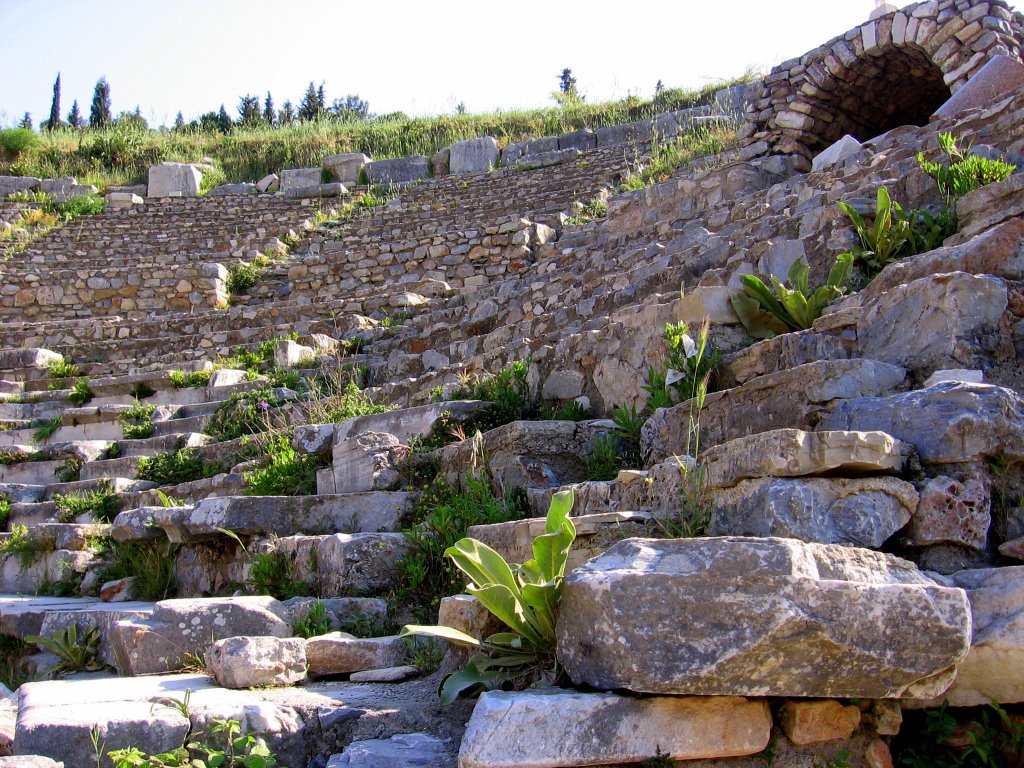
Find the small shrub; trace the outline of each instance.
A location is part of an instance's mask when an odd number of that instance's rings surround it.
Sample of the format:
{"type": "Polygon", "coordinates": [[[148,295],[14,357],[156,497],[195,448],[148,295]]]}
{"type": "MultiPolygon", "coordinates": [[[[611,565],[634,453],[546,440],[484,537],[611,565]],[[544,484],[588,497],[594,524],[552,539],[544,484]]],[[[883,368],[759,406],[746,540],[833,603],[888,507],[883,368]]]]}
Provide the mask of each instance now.
{"type": "Polygon", "coordinates": [[[721,352],[708,341],[710,326],[705,322],[696,341],[689,335],[687,323],[680,322],[675,324],[666,324],[663,334],[668,351],[665,363],[662,367],[650,366],[648,370],[648,384],[642,388],[650,395],[646,408],[652,412],[659,408],[665,408],[695,397],[700,386],[710,389],[721,358],[721,352]]]}
{"type": "Polygon", "coordinates": [[[306,612],[303,616],[294,622],[293,629],[295,636],[306,638],[327,634],[332,630],[323,601],[317,600],[306,612]]]}
{"type": "Polygon", "coordinates": [[[66,483],[74,482],[80,479],[80,474],[83,462],[79,457],[73,454],[69,454],[65,458],[61,465],[56,469],[54,473],[59,482],[66,483]]]}
{"type": "Polygon", "coordinates": [[[98,522],[105,523],[111,523],[114,517],[121,511],[122,501],[110,485],[107,483],[96,489],[88,491],[73,491],[66,494],[55,494],[53,500],[57,509],[73,519],[85,514],[90,515],[98,522]]]}
{"type": "Polygon", "coordinates": [[[32,148],[40,141],[39,136],[29,128],[8,128],[0,131],[0,149],[7,160],[15,160],[32,148]]]}
{"type": "Polygon", "coordinates": [[[308,423],[336,423],[359,416],[391,411],[393,406],[377,403],[360,389],[354,380],[350,379],[346,381],[338,378],[314,382],[311,401],[307,413],[308,423]]]}
{"type": "Polygon", "coordinates": [[[0,635],[0,682],[12,691],[16,691],[22,683],[28,682],[30,678],[25,672],[23,663],[25,658],[32,654],[35,650],[21,639],[8,635],[0,635]]]}
{"type": "Polygon", "coordinates": [[[241,296],[260,281],[264,273],[268,271],[271,265],[271,259],[263,254],[259,254],[250,262],[241,261],[229,267],[226,288],[230,296],[241,296]]]}
{"type": "Polygon", "coordinates": [[[590,415],[589,409],[579,402],[575,401],[570,401],[557,406],[546,404],[541,407],[540,417],[546,420],[581,421],[589,419],[590,415]]]}
{"type": "Polygon", "coordinates": [[[0,526],[6,526],[10,518],[11,512],[10,502],[4,497],[0,496],[0,526]]]}
{"type": "Polygon", "coordinates": [[[609,481],[614,479],[624,464],[619,454],[618,445],[616,439],[609,435],[601,435],[594,440],[590,451],[584,459],[587,479],[593,481],[609,481]]]}
{"type": "Polygon", "coordinates": [[[79,639],[77,626],[72,622],[65,630],[57,632],[49,638],[32,635],[25,636],[26,643],[41,646],[58,657],[58,661],[43,672],[44,677],[54,674],[59,677],[65,674],[83,671],[97,671],[103,668],[97,659],[100,634],[98,628],[94,626],[85,631],[79,639]]]}
{"type": "Polygon", "coordinates": [[[269,551],[255,554],[252,558],[249,580],[250,588],[257,594],[269,595],[280,600],[285,600],[294,597],[316,595],[318,591],[315,585],[298,579],[294,562],[291,556],[283,551],[275,548],[269,551]]]}
{"type": "Polygon", "coordinates": [[[83,215],[95,215],[103,212],[105,205],[105,200],[102,195],[94,194],[74,196],[65,202],[54,204],[52,211],[67,223],[83,215]]]}
{"type": "Polygon", "coordinates": [[[61,360],[48,364],[48,370],[49,374],[52,379],[61,380],[75,378],[81,376],[81,370],[79,366],[62,358],[61,360]]]}
{"type": "Polygon", "coordinates": [[[465,430],[469,433],[476,429],[486,431],[514,421],[535,418],[540,412],[540,403],[531,392],[527,379],[530,361],[522,362],[518,361],[495,375],[484,375],[464,381],[451,393],[450,400],[470,399],[488,401],[494,406],[465,424],[465,430]]]}
{"type": "Polygon", "coordinates": [[[151,404],[143,404],[136,401],[130,408],[121,414],[120,419],[124,439],[145,439],[151,437],[154,433],[154,428],[152,420],[152,416],[155,410],[155,406],[151,404]]]}
{"type": "Polygon", "coordinates": [[[950,210],[954,210],[958,200],[965,195],[988,184],[1001,181],[1013,173],[1016,166],[1001,160],[988,159],[961,149],[952,133],[941,133],[939,137],[940,147],[947,159],[946,163],[929,162],[922,151],[918,155],[918,162],[921,169],[934,179],[950,210]]]}
{"type": "Polygon", "coordinates": [[[289,435],[285,433],[279,433],[271,437],[260,446],[260,451],[263,455],[263,464],[260,468],[244,474],[243,478],[246,484],[244,494],[252,496],[282,496],[313,495],[317,492],[316,473],[330,465],[330,456],[315,454],[300,454],[293,448],[289,435]]]}
{"type": "Polygon", "coordinates": [[[71,403],[77,406],[84,405],[93,399],[94,394],[89,386],[89,382],[88,378],[82,378],[75,381],[69,392],[68,399],[71,403]]]}
{"type": "Polygon", "coordinates": [[[286,402],[278,397],[268,385],[253,391],[233,394],[217,411],[207,426],[206,433],[221,441],[235,439],[243,436],[267,431],[272,428],[272,411],[286,402]]]}
{"type": "Polygon", "coordinates": [[[0,541],[0,556],[13,555],[17,558],[20,568],[23,572],[34,563],[39,556],[53,551],[53,540],[38,538],[31,535],[27,526],[20,524],[16,524],[11,527],[10,536],[0,541]]]}
{"type": "Polygon", "coordinates": [[[213,373],[213,370],[201,370],[188,372],[184,372],[175,370],[169,373],[169,379],[172,386],[177,389],[208,386],[213,373]]]}
{"type": "Polygon", "coordinates": [[[825,285],[811,291],[808,283],[809,267],[802,259],[795,262],[790,269],[788,277],[791,288],[787,287],[774,276],[770,276],[772,291],[758,277],[751,275],[741,275],[744,292],[730,297],[731,303],[749,335],[755,338],[770,338],[780,333],[809,329],[822,314],[828,303],[843,295],[853,262],[853,253],[846,253],[838,256],[830,272],[825,285]]]}
{"type": "Polygon", "coordinates": [[[107,546],[104,557],[105,563],[101,573],[101,582],[117,580],[128,577],[133,577],[130,593],[134,600],[157,601],[172,598],[177,592],[177,583],[175,573],[175,558],[180,545],[164,540],[152,540],[119,542],[113,539],[107,546]]]}
{"type": "Polygon", "coordinates": [[[608,209],[607,200],[600,198],[595,198],[584,204],[577,203],[576,212],[565,220],[565,224],[570,225],[581,225],[606,217],[608,209]]]}
{"type": "Polygon", "coordinates": [[[183,448],[171,453],[166,453],[151,457],[144,457],[139,460],[137,475],[138,479],[154,482],[160,485],[176,485],[213,476],[221,470],[219,466],[207,464],[190,448],[183,448]]]}

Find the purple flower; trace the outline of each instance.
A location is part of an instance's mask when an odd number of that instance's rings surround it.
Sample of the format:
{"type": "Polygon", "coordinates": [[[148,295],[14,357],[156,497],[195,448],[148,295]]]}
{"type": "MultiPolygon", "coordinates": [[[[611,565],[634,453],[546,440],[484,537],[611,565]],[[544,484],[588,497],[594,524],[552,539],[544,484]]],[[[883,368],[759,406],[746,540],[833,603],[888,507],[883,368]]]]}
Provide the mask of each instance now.
{"type": "Polygon", "coordinates": [[[259,405],[260,409],[264,412],[269,410],[270,406],[268,402],[264,401],[262,401],[259,405]]]}

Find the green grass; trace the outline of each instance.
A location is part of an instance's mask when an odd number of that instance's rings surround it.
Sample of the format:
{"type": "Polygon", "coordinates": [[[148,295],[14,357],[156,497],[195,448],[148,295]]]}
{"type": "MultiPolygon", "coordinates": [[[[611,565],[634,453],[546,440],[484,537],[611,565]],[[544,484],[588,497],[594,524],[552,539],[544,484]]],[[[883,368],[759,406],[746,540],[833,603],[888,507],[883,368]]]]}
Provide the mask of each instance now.
{"type": "Polygon", "coordinates": [[[152,457],[144,457],[139,460],[137,475],[138,479],[157,483],[159,485],[176,485],[210,477],[222,471],[220,466],[206,463],[189,448],[184,448],[171,453],[160,454],[152,457]]]}
{"type": "Polygon", "coordinates": [[[620,186],[622,191],[634,191],[669,179],[675,171],[688,165],[699,158],[717,155],[738,145],[738,140],[733,126],[723,125],[697,128],[669,143],[653,142],[650,160],[643,163],[638,162],[620,186]]]}
{"type": "Polygon", "coordinates": [[[110,523],[121,509],[122,504],[121,500],[108,484],[90,491],[73,491],[66,494],[55,494],[53,500],[56,507],[62,513],[62,520],[68,523],[84,513],[93,517],[97,522],[110,523]]]}
{"type": "Polygon", "coordinates": [[[243,494],[253,496],[280,496],[313,495],[317,489],[316,477],[317,471],[330,465],[330,455],[300,454],[292,446],[289,433],[279,433],[261,441],[259,450],[263,455],[262,464],[258,469],[244,473],[245,487],[243,494]]]}
{"type": "Polygon", "coordinates": [[[62,425],[62,416],[57,416],[49,420],[40,419],[34,420],[31,424],[33,431],[31,439],[34,444],[41,444],[46,442],[59,430],[62,425]]]}
{"type": "Polygon", "coordinates": [[[210,156],[229,182],[253,181],[284,168],[317,166],[327,154],[361,151],[377,159],[433,153],[459,140],[486,135],[495,136],[502,144],[589,127],[595,128],[650,118],[659,113],[710,102],[716,90],[729,84],[752,80],[752,73],[731,81],[713,84],[698,91],[666,89],[654,101],[633,97],[595,104],[577,103],[531,110],[416,118],[398,115],[341,123],[330,121],[303,123],[280,128],[258,127],[232,130],[230,134],[141,130],[124,125],[101,130],[47,132],[26,144],[22,140],[16,156],[5,153],[0,173],[56,178],[70,175],[103,188],[111,184],[145,182],[147,168],[164,160],[192,162],[210,156]]]}
{"type": "Polygon", "coordinates": [[[130,408],[121,414],[120,419],[124,439],[144,439],[152,436],[154,432],[152,420],[152,415],[155,410],[155,406],[151,404],[142,404],[136,401],[130,408]]]}
{"type": "Polygon", "coordinates": [[[169,373],[170,384],[176,389],[208,386],[213,373],[213,370],[203,370],[188,372],[184,372],[175,370],[169,373]]]}
{"type": "Polygon", "coordinates": [[[179,546],[165,540],[155,541],[128,541],[124,542],[110,541],[107,545],[105,557],[106,564],[102,570],[101,581],[106,582],[128,577],[135,577],[131,589],[131,598],[139,600],[155,601],[174,597],[177,587],[174,571],[175,556],[179,546]]]}

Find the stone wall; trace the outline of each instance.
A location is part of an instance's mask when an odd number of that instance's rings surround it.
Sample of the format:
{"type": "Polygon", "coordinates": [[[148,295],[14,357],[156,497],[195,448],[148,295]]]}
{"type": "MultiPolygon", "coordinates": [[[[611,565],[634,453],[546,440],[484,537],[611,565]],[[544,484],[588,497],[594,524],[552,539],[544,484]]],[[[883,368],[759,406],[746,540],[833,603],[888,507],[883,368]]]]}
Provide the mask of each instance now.
{"type": "Polygon", "coordinates": [[[779,64],[763,81],[750,89],[746,123],[741,130],[742,156],[746,159],[774,154],[795,155],[803,169],[810,169],[810,159],[847,133],[863,141],[904,124],[925,125],[930,115],[992,58],[1000,55],[1019,58],[1024,37],[1024,18],[1003,0],[928,0],[867,22],[798,58],[779,64]]]}

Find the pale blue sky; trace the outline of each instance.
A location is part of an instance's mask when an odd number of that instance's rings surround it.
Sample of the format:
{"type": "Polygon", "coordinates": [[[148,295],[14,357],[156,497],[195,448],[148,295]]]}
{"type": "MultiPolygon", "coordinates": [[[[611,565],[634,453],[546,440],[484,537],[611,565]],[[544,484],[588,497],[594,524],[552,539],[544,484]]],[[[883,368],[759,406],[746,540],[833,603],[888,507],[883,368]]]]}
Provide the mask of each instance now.
{"type": "Polygon", "coordinates": [[[241,94],[271,92],[278,108],[287,98],[297,105],[309,81],[324,82],[328,100],[353,92],[368,100],[375,114],[401,110],[412,115],[450,113],[461,100],[472,111],[550,106],[560,70],[570,66],[590,102],[634,94],[649,96],[659,78],[668,86],[695,86],[742,73],[748,67],[765,69],[800,54],[866,20],[875,0],[632,0],[612,3],[521,0],[512,3],[460,2],[356,2],[341,0],[0,0],[0,126],[14,123],[28,110],[36,125],[48,116],[53,82],[59,70],[62,77],[62,118],[76,98],[87,116],[95,81],[103,75],[110,81],[114,113],[139,107],[151,124],[171,123],[179,108],[188,120],[223,103],[234,118],[241,94]]]}

